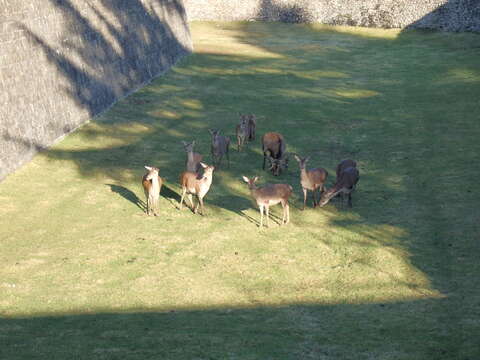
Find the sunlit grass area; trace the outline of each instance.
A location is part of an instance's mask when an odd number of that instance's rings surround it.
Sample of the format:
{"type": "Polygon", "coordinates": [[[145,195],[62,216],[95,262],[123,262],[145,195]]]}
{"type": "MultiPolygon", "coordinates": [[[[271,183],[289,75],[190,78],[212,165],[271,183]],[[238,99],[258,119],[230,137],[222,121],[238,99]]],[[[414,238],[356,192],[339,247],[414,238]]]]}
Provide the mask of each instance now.
{"type": "Polygon", "coordinates": [[[0,184],[0,359],[147,359],[479,359],[480,313],[479,212],[480,94],[479,35],[264,23],[193,23],[195,53],[148,86],[136,92],[29,163],[0,184]],[[324,167],[329,171],[328,186],[334,183],[336,163],[348,157],[357,160],[361,178],[350,210],[334,200],[323,208],[300,210],[302,203],[298,166],[292,157],[288,171],[277,178],[262,170],[260,136],[270,130],[284,134],[289,152],[311,157],[309,167],[324,167]],[[183,171],[186,157],[181,141],[195,141],[206,162],[211,164],[209,128],[218,128],[233,141],[239,111],[258,115],[257,139],[240,154],[231,146],[231,166],[218,168],[206,200],[206,217],[178,210],[179,194],[178,175],[183,171]],[[292,184],[291,224],[280,228],[281,206],[274,207],[270,229],[259,229],[259,214],[240,175],[260,176],[260,181],[292,184]],[[144,165],[158,166],[165,181],[161,196],[159,217],[146,217],[141,179],[144,165]]]}

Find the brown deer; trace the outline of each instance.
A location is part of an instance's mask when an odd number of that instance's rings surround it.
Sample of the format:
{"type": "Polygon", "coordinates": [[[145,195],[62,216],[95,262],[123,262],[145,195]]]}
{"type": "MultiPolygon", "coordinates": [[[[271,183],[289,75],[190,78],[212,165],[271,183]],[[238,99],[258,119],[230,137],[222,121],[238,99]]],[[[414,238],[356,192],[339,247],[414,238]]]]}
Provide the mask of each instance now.
{"type": "Polygon", "coordinates": [[[184,141],[182,141],[185,150],[187,154],[186,163],[185,161],[186,167],[186,171],[200,173],[203,169],[200,163],[202,160],[203,156],[199,153],[193,152],[193,149],[195,145],[195,141],[188,143],[184,141]]]}
{"type": "MultiPolygon", "coordinates": [[[[305,209],[307,197],[307,192],[312,190],[313,204],[314,209],[317,205],[316,195],[317,191],[321,192],[325,191],[325,183],[328,176],[327,170],[320,168],[316,168],[308,170],[306,168],[306,164],[310,158],[310,156],[304,158],[294,155],[295,159],[299,163],[300,171],[300,179],[304,197],[304,201],[302,210],[305,209]]],[[[320,195],[319,198],[320,201],[320,195]]]]}
{"type": "Polygon", "coordinates": [[[155,167],[145,166],[148,171],[142,178],[142,184],[146,198],[146,207],[147,215],[151,215],[152,211],[154,216],[158,215],[159,200],[159,196],[163,181],[161,177],[159,177],[159,169],[155,167]]]}
{"type": "Polygon", "coordinates": [[[252,114],[239,114],[240,116],[241,121],[245,121],[247,124],[247,141],[251,141],[255,140],[256,128],[256,119],[257,119],[256,115],[252,114]]]}
{"type": "Polygon", "coordinates": [[[203,175],[199,175],[198,173],[190,172],[183,172],[180,177],[180,183],[182,187],[182,194],[180,204],[180,209],[181,211],[185,195],[187,194],[194,213],[196,213],[200,204],[201,210],[201,215],[204,215],[204,208],[203,199],[209,190],[211,185],[213,176],[214,166],[210,166],[203,163],[200,164],[204,170],[203,175]],[[194,207],[192,195],[196,195],[198,199],[197,207],[194,207]]]}
{"type": "Polygon", "coordinates": [[[338,194],[342,194],[342,203],[343,205],[344,194],[348,195],[348,206],[352,208],[352,193],[355,189],[356,185],[359,180],[359,172],[357,168],[353,166],[346,167],[342,166],[342,161],[337,167],[337,176],[336,183],[329,189],[324,192],[321,197],[319,205],[322,207],[328,203],[332,198],[338,194]]]}
{"type": "Polygon", "coordinates": [[[208,129],[212,137],[211,150],[212,157],[214,166],[219,167],[222,159],[225,154],[227,158],[228,166],[230,166],[229,153],[230,138],[226,136],[220,135],[220,130],[212,129],[208,129]]]}
{"type": "Polygon", "coordinates": [[[263,159],[263,165],[262,167],[265,171],[265,163],[268,155],[268,157],[270,164],[270,170],[275,176],[279,175],[282,170],[288,168],[288,158],[286,154],[286,144],[282,135],[278,133],[274,132],[269,132],[264,134],[262,138],[262,148],[264,156],[263,159]]]}
{"type": "Polygon", "coordinates": [[[259,178],[257,176],[251,179],[243,175],[243,179],[247,184],[252,196],[259,207],[261,215],[260,224],[261,229],[263,226],[263,220],[264,208],[266,215],[266,227],[268,227],[269,209],[270,205],[282,204],[283,212],[282,223],[288,224],[290,219],[289,216],[289,207],[288,200],[291,195],[293,190],[291,186],[287,184],[267,184],[261,187],[257,187],[255,183],[259,178]]]}
{"type": "Polygon", "coordinates": [[[236,127],[236,135],[237,139],[238,151],[240,152],[242,147],[243,147],[248,137],[248,123],[246,118],[242,115],[241,114],[241,119],[239,124],[236,127]]]}

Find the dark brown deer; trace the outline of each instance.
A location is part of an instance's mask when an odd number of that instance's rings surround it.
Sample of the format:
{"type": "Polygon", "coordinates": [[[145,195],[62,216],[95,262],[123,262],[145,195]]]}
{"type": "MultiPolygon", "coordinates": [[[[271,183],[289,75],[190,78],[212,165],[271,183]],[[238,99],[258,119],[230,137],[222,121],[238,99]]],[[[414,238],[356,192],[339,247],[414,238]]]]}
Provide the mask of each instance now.
{"type": "Polygon", "coordinates": [[[180,177],[180,183],[182,187],[182,194],[180,204],[180,209],[181,211],[185,195],[187,195],[190,203],[192,207],[192,211],[196,213],[200,204],[201,210],[201,215],[204,215],[204,208],[203,199],[209,190],[211,185],[213,176],[214,166],[210,166],[203,163],[200,163],[204,170],[203,175],[193,172],[183,172],[180,177]],[[194,207],[192,195],[196,195],[198,199],[197,207],[194,207]]]}
{"type": "Polygon", "coordinates": [[[159,177],[159,169],[155,167],[145,166],[148,172],[143,176],[142,180],[142,184],[146,198],[146,211],[149,216],[153,213],[154,217],[158,215],[159,205],[159,196],[161,189],[163,181],[161,177],[159,177]]]}
{"type": "Polygon", "coordinates": [[[270,170],[275,176],[279,175],[282,170],[288,168],[288,158],[286,154],[286,144],[282,135],[278,133],[274,132],[269,132],[264,134],[262,138],[262,148],[264,156],[263,159],[263,165],[262,167],[265,171],[265,163],[268,156],[270,164],[270,170]]]}
{"type": "Polygon", "coordinates": [[[304,210],[306,205],[307,195],[307,191],[312,191],[313,205],[314,209],[318,203],[316,197],[317,189],[319,193],[319,201],[320,199],[320,192],[325,191],[325,183],[328,176],[327,170],[320,168],[316,168],[308,170],[306,168],[306,164],[310,158],[310,156],[304,158],[294,155],[295,159],[299,163],[300,171],[300,179],[304,197],[304,201],[302,210],[304,210]]]}
{"type": "Polygon", "coordinates": [[[204,157],[200,154],[195,152],[193,152],[193,149],[195,144],[195,140],[190,143],[183,141],[182,142],[184,146],[184,147],[187,154],[186,163],[185,161],[186,167],[186,171],[193,172],[201,173],[203,169],[200,163],[204,157]]]}
{"type": "Polygon", "coordinates": [[[222,159],[225,154],[227,158],[228,166],[230,166],[229,153],[230,138],[226,136],[220,135],[220,130],[212,129],[208,129],[212,137],[211,150],[212,157],[214,166],[219,167],[222,159]]]}
{"type": "Polygon", "coordinates": [[[237,139],[238,151],[240,152],[246,141],[248,137],[248,122],[246,118],[242,115],[241,114],[241,119],[239,124],[236,127],[236,135],[237,139]]]}
{"type": "Polygon", "coordinates": [[[357,168],[352,166],[346,167],[341,166],[343,162],[337,166],[337,176],[336,183],[329,189],[324,192],[321,197],[319,205],[322,207],[328,203],[332,198],[338,194],[341,194],[342,198],[342,205],[343,203],[344,195],[348,195],[348,206],[352,208],[352,193],[355,189],[356,185],[359,180],[359,172],[357,168]]]}
{"type": "Polygon", "coordinates": [[[345,169],[349,167],[353,167],[355,168],[357,167],[357,163],[353,160],[349,159],[344,159],[346,160],[342,160],[337,166],[336,171],[337,180],[339,177],[340,173],[344,171],[345,169]]]}
{"type": "Polygon", "coordinates": [[[269,209],[270,205],[282,204],[283,211],[282,224],[288,224],[290,219],[289,216],[289,207],[288,200],[291,195],[293,190],[291,186],[287,184],[267,184],[261,187],[257,187],[255,183],[259,179],[258,177],[250,178],[243,176],[243,179],[248,185],[251,195],[254,199],[259,207],[261,215],[260,224],[261,229],[263,226],[263,221],[264,209],[266,214],[266,227],[268,227],[269,209]]]}

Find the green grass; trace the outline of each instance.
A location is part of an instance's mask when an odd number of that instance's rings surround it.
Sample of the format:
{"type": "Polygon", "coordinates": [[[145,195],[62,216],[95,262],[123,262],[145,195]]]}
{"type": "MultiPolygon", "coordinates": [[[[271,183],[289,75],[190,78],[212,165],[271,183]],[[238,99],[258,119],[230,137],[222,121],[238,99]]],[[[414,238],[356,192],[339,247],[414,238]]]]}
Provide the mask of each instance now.
{"type": "Polygon", "coordinates": [[[256,23],[194,23],[192,28],[196,51],[170,71],[45,152],[0,183],[0,358],[8,359],[479,359],[480,316],[479,213],[480,95],[479,35],[256,23]],[[350,210],[333,201],[324,208],[302,210],[298,166],[291,158],[289,173],[276,178],[261,170],[260,134],[277,130],[285,135],[288,151],[312,157],[309,166],[323,166],[330,172],[329,185],[333,183],[336,163],[345,158],[357,159],[362,176],[350,210]],[[215,171],[213,185],[205,199],[207,217],[177,210],[179,195],[178,177],[186,161],[181,141],[197,140],[197,149],[210,163],[208,128],[219,128],[233,139],[239,111],[258,114],[258,138],[243,154],[231,149],[231,167],[215,171]],[[276,206],[270,229],[258,229],[259,214],[240,175],[259,175],[262,182],[285,182],[294,186],[290,225],[280,228],[281,206],[276,206]],[[142,207],[144,199],[140,181],[145,164],[158,166],[167,183],[162,192],[160,218],[146,217],[142,207]]]}

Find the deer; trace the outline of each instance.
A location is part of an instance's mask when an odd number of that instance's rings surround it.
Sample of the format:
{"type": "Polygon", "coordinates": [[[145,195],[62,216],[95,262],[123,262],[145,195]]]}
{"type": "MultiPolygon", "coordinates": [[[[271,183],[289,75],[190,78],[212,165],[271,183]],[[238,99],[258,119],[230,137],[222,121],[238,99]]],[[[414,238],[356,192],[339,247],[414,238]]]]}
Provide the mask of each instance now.
{"type": "Polygon", "coordinates": [[[236,134],[237,140],[238,152],[240,152],[242,147],[243,147],[249,135],[248,130],[249,132],[248,126],[248,122],[246,118],[242,115],[241,116],[240,125],[239,123],[236,127],[236,134]]]}
{"type": "Polygon", "coordinates": [[[289,207],[288,200],[294,190],[289,184],[267,184],[261,187],[257,187],[256,183],[260,177],[256,176],[251,178],[242,175],[243,179],[248,185],[251,195],[257,204],[261,213],[260,228],[263,228],[263,222],[264,210],[266,215],[266,227],[269,227],[268,221],[269,215],[269,206],[281,203],[283,210],[282,224],[288,224],[290,219],[289,214],[289,207]]]}
{"type": "Polygon", "coordinates": [[[203,174],[201,175],[197,173],[187,171],[182,173],[180,177],[180,183],[182,187],[182,194],[180,202],[180,211],[182,208],[183,202],[186,194],[188,196],[193,212],[196,213],[200,204],[201,210],[201,215],[204,216],[204,208],[203,199],[209,190],[211,186],[213,176],[213,172],[215,169],[215,167],[206,164],[200,161],[200,164],[204,170],[203,174]],[[193,202],[192,195],[196,195],[198,200],[197,206],[195,208],[193,202]]]}
{"type": "Polygon", "coordinates": [[[190,172],[199,173],[200,173],[203,168],[200,164],[202,160],[203,156],[199,153],[193,152],[193,149],[195,145],[195,141],[190,142],[192,143],[187,143],[186,141],[182,141],[183,144],[186,152],[187,152],[187,156],[185,164],[186,164],[186,171],[190,172]]]}
{"type": "Polygon", "coordinates": [[[265,171],[265,163],[268,155],[268,157],[270,164],[270,171],[272,171],[273,175],[278,176],[282,170],[288,168],[288,157],[285,152],[286,144],[282,135],[278,133],[274,132],[269,132],[264,134],[262,138],[262,148],[264,156],[263,159],[263,165],[262,167],[265,171]]]}
{"type": "MultiPolygon", "coordinates": [[[[318,189],[320,193],[325,191],[325,183],[328,176],[328,172],[323,168],[316,168],[308,170],[306,168],[306,163],[310,160],[310,155],[303,159],[295,154],[294,156],[296,160],[299,164],[300,172],[300,180],[303,192],[304,198],[303,206],[302,210],[305,209],[307,197],[307,193],[309,190],[312,191],[313,205],[314,209],[318,203],[315,197],[318,189]]],[[[320,201],[320,195],[319,198],[320,201]]]]}
{"type": "Polygon", "coordinates": [[[163,181],[159,174],[159,169],[155,167],[148,166],[144,166],[148,172],[143,176],[142,180],[142,184],[146,198],[146,211],[149,217],[152,212],[154,216],[158,216],[159,196],[163,181]]]}
{"type": "Polygon", "coordinates": [[[241,121],[245,121],[247,124],[247,141],[251,141],[255,140],[256,126],[256,119],[257,119],[256,115],[252,114],[243,114],[239,113],[241,121]]]}
{"type": "Polygon", "coordinates": [[[212,157],[214,166],[219,167],[222,159],[225,154],[228,162],[228,166],[230,166],[229,153],[230,138],[226,136],[220,135],[220,130],[212,129],[208,129],[212,137],[211,150],[212,157]]]}
{"type": "Polygon", "coordinates": [[[346,160],[342,160],[337,166],[336,171],[337,180],[340,176],[341,172],[343,172],[346,168],[351,167],[357,168],[357,164],[354,160],[348,159],[344,159],[346,160]]]}
{"type": "MultiPolygon", "coordinates": [[[[346,194],[348,195],[348,205],[351,209],[352,205],[352,193],[355,189],[356,185],[359,180],[359,172],[356,166],[343,166],[344,160],[337,167],[337,178],[335,184],[329,189],[324,192],[321,197],[319,205],[322,207],[328,203],[332,198],[338,194],[342,194],[342,205],[343,203],[343,195],[346,194]]],[[[352,163],[356,165],[355,161],[352,163]]],[[[349,163],[344,163],[347,165],[349,163]]]]}

